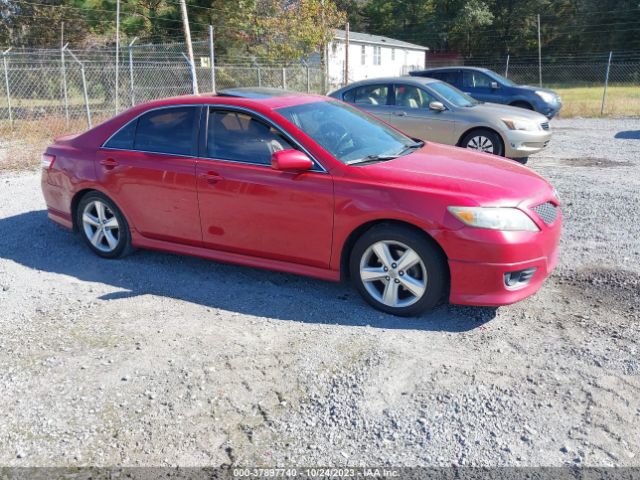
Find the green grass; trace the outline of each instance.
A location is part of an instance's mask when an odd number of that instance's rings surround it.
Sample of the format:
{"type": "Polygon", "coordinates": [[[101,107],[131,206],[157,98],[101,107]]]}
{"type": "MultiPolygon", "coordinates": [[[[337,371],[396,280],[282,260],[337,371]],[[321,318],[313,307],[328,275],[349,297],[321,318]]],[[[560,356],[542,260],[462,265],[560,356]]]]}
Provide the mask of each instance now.
{"type": "MultiPolygon", "coordinates": [[[[600,117],[604,86],[582,87],[574,87],[568,88],[551,86],[562,98],[563,106],[558,117],[564,118],[577,117],[600,117]]],[[[612,116],[619,117],[640,115],[640,85],[628,86],[618,86],[614,85],[608,87],[604,112],[604,116],[612,116]]]]}

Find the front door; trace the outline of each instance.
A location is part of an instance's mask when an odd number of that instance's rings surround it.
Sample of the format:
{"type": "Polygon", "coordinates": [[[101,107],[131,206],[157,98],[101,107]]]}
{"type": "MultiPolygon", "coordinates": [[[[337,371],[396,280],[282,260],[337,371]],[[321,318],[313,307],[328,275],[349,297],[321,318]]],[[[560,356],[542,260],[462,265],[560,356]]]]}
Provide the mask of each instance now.
{"type": "Polygon", "coordinates": [[[107,141],[104,147],[98,150],[96,157],[96,169],[98,182],[105,185],[109,193],[128,218],[131,225],[143,236],[160,240],[197,245],[201,244],[202,236],[199,217],[196,184],[196,147],[197,123],[200,107],[169,107],[153,110],[132,121],[107,141]]]}
{"type": "Polygon", "coordinates": [[[198,193],[204,245],[209,248],[325,268],[329,268],[332,239],[334,202],[332,177],[319,166],[313,170],[301,172],[283,172],[271,168],[271,153],[281,149],[296,148],[283,135],[265,120],[238,110],[211,108],[203,126],[206,136],[197,164],[198,193]]]}
{"type": "Polygon", "coordinates": [[[450,110],[438,111],[429,108],[430,103],[438,100],[437,98],[418,86],[406,84],[394,84],[394,97],[395,101],[388,122],[411,137],[446,144],[452,144],[456,142],[454,129],[455,123],[450,110]]]}

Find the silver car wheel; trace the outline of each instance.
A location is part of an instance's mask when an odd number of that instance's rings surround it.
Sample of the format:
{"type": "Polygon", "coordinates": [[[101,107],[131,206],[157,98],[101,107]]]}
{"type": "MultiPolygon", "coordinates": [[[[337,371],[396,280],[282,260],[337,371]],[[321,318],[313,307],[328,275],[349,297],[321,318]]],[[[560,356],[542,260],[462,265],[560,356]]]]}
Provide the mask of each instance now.
{"type": "Polygon", "coordinates": [[[478,135],[471,138],[468,142],[466,146],[467,148],[477,150],[488,153],[494,153],[494,145],[492,141],[488,138],[482,135],[478,135]]]}
{"type": "Polygon", "coordinates": [[[405,244],[395,241],[380,241],[369,246],[362,256],[360,262],[360,276],[366,290],[375,300],[389,307],[407,307],[417,302],[424,296],[427,286],[427,272],[424,262],[416,252],[405,244]]]}
{"type": "Polygon", "coordinates": [[[112,210],[104,203],[98,200],[86,204],[82,216],[83,229],[86,236],[95,248],[105,253],[109,253],[115,250],[119,244],[120,236],[120,227],[117,218],[112,210]]]}

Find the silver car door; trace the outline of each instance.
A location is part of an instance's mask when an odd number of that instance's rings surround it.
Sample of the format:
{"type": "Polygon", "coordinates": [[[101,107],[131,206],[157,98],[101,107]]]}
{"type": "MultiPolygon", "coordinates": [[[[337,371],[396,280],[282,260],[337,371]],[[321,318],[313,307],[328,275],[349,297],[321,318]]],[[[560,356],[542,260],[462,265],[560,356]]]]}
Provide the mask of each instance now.
{"type": "Polygon", "coordinates": [[[455,144],[457,140],[455,133],[455,121],[453,112],[447,109],[442,111],[434,110],[429,107],[430,102],[439,102],[440,100],[430,93],[418,86],[398,83],[394,84],[393,93],[394,104],[388,122],[411,137],[447,144],[455,144]]]}
{"type": "Polygon", "coordinates": [[[388,123],[391,112],[389,102],[390,84],[380,84],[376,83],[357,87],[347,93],[344,94],[343,98],[357,107],[377,117],[388,123]]]}

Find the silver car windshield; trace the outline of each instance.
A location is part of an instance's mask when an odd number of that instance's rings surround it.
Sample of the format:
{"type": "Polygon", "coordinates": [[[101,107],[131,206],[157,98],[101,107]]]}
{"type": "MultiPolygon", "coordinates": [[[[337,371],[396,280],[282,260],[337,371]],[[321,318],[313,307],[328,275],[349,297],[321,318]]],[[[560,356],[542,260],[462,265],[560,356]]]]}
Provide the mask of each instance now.
{"type": "Polygon", "coordinates": [[[452,104],[459,107],[470,107],[478,104],[479,102],[468,95],[447,83],[438,81],[429,83],[428,87],[432,89],[446,100],[452,104]]]}
{"type": "Polygon", "coordinates": [[[320,101],[276,109],[278,113],[305,133],[341,162],[348,164],[364,163],[388,160],[409,153],[411,149],[422,146],[422,142],[415,141],[358,109],[338,101],[320,101]]]}

